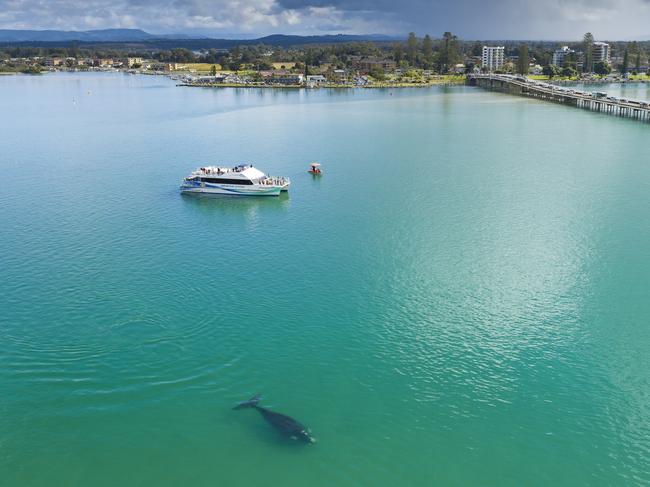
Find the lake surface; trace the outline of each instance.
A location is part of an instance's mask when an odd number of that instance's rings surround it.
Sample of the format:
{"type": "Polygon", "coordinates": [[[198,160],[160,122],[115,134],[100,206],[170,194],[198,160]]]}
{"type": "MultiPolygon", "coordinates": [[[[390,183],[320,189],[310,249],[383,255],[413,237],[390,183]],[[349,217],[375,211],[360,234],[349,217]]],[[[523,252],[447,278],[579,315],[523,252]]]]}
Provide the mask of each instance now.
{"type": "Polygon", "coordinates": [[[611,96],[633,100],[646,101],[650,101],[650,83],[646,82],[642,83],[634,82],[629,82],[627,83],[576,83],[561,85],[563,86],[574,87],[581,90],[589,92],[599,91],[604,92],[611,96]]]}
{"type": "Polygon", "coordinates": [[[467,87],[326,91],[180,88],[167,78],[110,74],[58,74],[0,78],[0,475],[2,486],[155,486],[600,485],[648,485],[650,481],[650,124],[467,87]],[[290,195],[271,199],[181,197],[177,185],[192,168],[207,164],[251,161],[269,173],[292,177],[290,195]],[[307,446],[278,436],[255,410],[232,411],[233,406],[259,392],[262,404],[308,424],[319,443],[307,446]],[[316,180],[305,171],[310,161],[322,162],[325,175],[316,180]]]}

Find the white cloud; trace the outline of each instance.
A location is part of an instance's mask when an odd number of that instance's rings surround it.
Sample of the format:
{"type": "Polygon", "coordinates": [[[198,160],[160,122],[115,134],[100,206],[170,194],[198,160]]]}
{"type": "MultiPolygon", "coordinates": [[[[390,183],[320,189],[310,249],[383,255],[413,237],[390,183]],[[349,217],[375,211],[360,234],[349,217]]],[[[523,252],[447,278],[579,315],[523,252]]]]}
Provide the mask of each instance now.
{"type": "Polygon", "coordinates": [[[449,29],[467,39],[523,38],[548,39],[579,39],[585,31],[592,31],[598,39],[611,39],[650,35],[650,26],[647,22],[650,6],[650,0],[403,0],[399,2],[392,0],[0,0],[0,28],[55,29],[77,30],[118,27],[138,27],[156,33],[198,30],[212,34],[229,33],[265,34],[272,33],[373,33],[404,34],[412,29],[420,34],[439,35],[449,29]]]}

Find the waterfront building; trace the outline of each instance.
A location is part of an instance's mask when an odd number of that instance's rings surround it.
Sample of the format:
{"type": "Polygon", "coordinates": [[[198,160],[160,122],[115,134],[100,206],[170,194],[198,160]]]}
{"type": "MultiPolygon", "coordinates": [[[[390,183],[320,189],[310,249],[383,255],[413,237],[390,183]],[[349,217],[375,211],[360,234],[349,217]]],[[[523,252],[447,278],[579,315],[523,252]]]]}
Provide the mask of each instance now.
{"type": "Polygon", "coordinates": [[[610,44],[603,42],[593,42],[593,59],[594,63],[603,62],[610,63],[611,51],[610,44]]]}
{"type": "Polygon", "coordinates": [[[502,67],[504,63],[505,53],[505,46],[498,46],[494,47],[488,46],[483,46],[482,53],[482,67],[490,71],[498,70],[502,67]]]}
{"type": "Polygon", "coordinates": [[[393,60],[376,57],[349,56],[348,59],[352,67],[362,73],[369,73],[377,70],[385,72],[394,71],[397,66],[396,62],[393,60]]]}
{"type": "Polygon", "coordinates": [[[345,70],[343,69],[335,69],[331,71],[330,76],[332,80],[333,81],[337,83],[347,83],[347,74],[345,70]]]}
{"type": "Polygon", "coordinates": [[[327,81],[326,77],[322,75],[307,75],[305,80],[307,85],[311,87],[316,86],[323,84],[325,84],[327,81]]]}
{"type": "Polygon", "coordinates": [[[367,76],[362,76],[357,76],[354,78],[354,82],[355,86],[366,86],[370,84],[370,78],[367,76]]]}
{"type": "Polygon", "coordinates": [[[54,67],[59,66],[63,64],[63,60],[60,58],[45,58],[43,62],[43,66],[48,67],[54,67]]]}
{"type": "Polygon", "coordinates": [[[159,63],[152,63],[150,67],[151,67],[152,70],[157,71],[173,71],[179,69],[179,67],[178,63],[161,63],[157,62],[159,63]]]}
{"type": "Polygon", "coordinates": [[[267,77],[267,82],[271,84],[288,85],[299,85],[303,84],[304,80],[304,74],[282,73],[273,72],[273,73],[268,79],[267,77]]]}
{"type": "Polygon", "coordinates": [[[132,68],[135,65],[142,65],[143,63],[143,59],[138,57],[126,57],[121,60],[123,66],[128,68],[132,68]]]}
{"type": "Polygon", "coordinates": [[[553,54],[552,60],[552,64],[559,67],[564,67],[565,58],[571,54],[575,54],[575,50],[571,49],[567,46],[564,46],[559,49],[556,49],[553,54]]]}
{"type": "Polygon", "coordinates": [[[215,84],[224,83],[225,81],[226,75],[221,73],[214,76],[201,76],[194,79],[194,82],[200,84],[215,84]]]}
{"type": "Polygon", "coordinates": [[[109,58],[105,58],[107,59],[99,59],[95,60],[94,65],[98,67],[112,67],[113,65],[113,59],[109,58]]]}

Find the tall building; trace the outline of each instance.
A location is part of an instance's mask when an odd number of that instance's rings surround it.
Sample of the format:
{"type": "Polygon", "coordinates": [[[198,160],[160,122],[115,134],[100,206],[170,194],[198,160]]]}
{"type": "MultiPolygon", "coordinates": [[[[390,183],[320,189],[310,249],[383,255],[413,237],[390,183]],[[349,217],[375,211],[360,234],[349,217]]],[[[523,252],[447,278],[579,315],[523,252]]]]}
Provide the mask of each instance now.
{"type": "Polygon", "coordinates": [[[552,64],[559,67],[564,67],[565,58],[570,54],[576,53],[575,51],[567,46],[563,46],[563,47],[554,51],[552,59],[552,64]]]}
{"type": "Polygon", "coordinates": [[[499,47],[495,47],[483,46],[482,53],[482,66],[490,71],[496,70],[502,67],[504,63],[505,53],[505,47],[501,46],[499,47]]]}
{"type": "Polygon", "coordinates": [[[593,42],[593,63],[601,62],[605,62],[610,63],[611,49],[609,44],[604,42],[593,42]]]}

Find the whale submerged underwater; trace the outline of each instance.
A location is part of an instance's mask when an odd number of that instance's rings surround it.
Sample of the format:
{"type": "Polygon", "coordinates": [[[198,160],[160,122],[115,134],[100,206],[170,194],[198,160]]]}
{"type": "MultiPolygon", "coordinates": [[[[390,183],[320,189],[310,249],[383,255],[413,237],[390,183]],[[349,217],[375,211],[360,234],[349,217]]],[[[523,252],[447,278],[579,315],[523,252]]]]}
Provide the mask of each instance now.
{"type": "Polygon", "coordinates": [[[289,416],[272,411],[258,405],[262,395],[257,394],[250,399],[239,404],[232,409],[236,410],[252,408],[257,410],[268,423],[281,433],[293,439],[308,443],[315,443],[316,441],[310,434],[309,430],[299,422],[289,416]]]}

